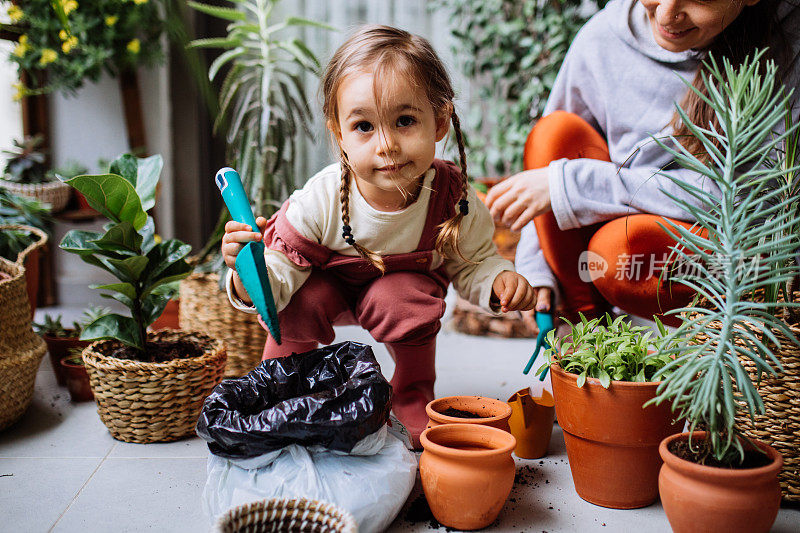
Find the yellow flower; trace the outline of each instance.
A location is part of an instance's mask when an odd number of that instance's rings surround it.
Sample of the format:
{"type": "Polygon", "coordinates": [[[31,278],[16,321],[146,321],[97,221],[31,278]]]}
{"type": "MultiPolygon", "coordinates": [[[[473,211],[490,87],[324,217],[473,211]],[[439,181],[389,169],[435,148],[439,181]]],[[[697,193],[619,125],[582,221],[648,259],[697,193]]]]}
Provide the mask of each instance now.
{"type": "Polygon", "coordinates": [[[27,45],[28,43],[29,37],[26,35],[28,34],[24,34],[20,36],[19,41],[20,44],[27,45]]]}
{"type": "Polygon", "coordinates": [[[17,57],[24,57],[30,49],[30,45],[28,45],[28,39],[26,35],[22,35],[20,38],[18,43],[14,49],[13,55],[17,57]]]}
{"type": "Polygon", "coordinates": [[[16,5],[11,5],[8,9],[7,13],[12,23],[19,22],[23,18],[24,14],[23,10],[16,5]]]}
{"type": "Polygon", "coordinates": [[[62,4],[65,14],[69,14],[73,11],[78,8],[78,2],[75,0],[62,0],[62,4]]]}
{"type": "Polygon", "coordinates": [[[144,4],[148,2],[148,0],[133,0],[136,5],[139,5],[144,4]]]}
{"type": "Polygon", "coordinates": [[[64,53],[69,53],[73,47],[74,48],[78,43],[78,38],[74,36],[67,38],[67,40],[63,43],[62,44],[62,49],[64,53]]]}
{"type": "Polygon", "coordinates": [[[118,19],[118,16],[107,16],[105,19],[105,24],[110,27],[115,25],[118,19]]]}
{"type": "Polygon", "coordinates": [[[59,38],[63,41],[67,41],[65,40],[69,39],[69,35],[66,30],[63,29],[59,31],[59,38]]]}
{"type": "Polygon", "coordinates": [[[41,66],[45,66],[53,62],[57,59],[58,55],[56,51],[51,49],[46,48],[42,50],[42,55],[40,59],[39,58],[39,63],[41,66]]]}
{"type": "Polygon", "coordinates": [[[138,38],[136,38],[132,40],[127,44],[127,50],[134,54],[138,54],[140,50],[141,47],[140,42],[138,38]]]}
{"type": "Polygon", "coordinates": [[[15,101],[19,101],[24,97],[26,93],[24,84],[20,82],[17,82],[12,85],[16,90],[16,92],[13,97],[14,102],[15,101]]]}

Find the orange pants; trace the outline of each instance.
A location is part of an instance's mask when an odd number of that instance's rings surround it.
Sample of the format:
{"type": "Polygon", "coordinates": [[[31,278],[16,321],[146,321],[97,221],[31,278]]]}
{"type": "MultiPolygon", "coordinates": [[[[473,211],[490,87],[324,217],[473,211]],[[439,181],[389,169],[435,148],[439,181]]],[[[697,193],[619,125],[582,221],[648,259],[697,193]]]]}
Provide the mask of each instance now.
{"type": "MultiPolygon", "coordinates": [[[[668,266],[669,248],[677,241],[658,224],[670,229],[665,217],[647,214],[636,214],[605,222],[568,230],[560,230],[552,211],[537,217],[534,221],[543,253],[561,287],[565,317],[574,322],[579,311],[591,319],[616,306],[630,314],[650,319],[657,314],[666,324],[677,325],[680,320],[673,316],[664,317],[661,313],[687,304],[694,292],[682,285],[669,283],[660,279],[661,270],[668,266]]],[[[552,160],[586,158],[610,161],[607,143],[597,131],[577,115],[563,111],[557,111],[538,121],[525,142],[524,169],[545,168],[552,160]]],[[[692,224],[671,220],[689,229],[692,224]]]]}

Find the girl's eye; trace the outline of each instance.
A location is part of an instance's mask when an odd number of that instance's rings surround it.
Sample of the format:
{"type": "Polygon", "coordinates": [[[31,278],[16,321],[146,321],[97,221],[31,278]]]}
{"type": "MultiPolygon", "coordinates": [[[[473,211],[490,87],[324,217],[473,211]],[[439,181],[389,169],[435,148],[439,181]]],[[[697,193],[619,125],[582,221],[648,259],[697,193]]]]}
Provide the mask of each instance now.
{"type": "Polygon", "coordinates": [[[411,116],[402,116],[397,119],[397,126],[400,127],[405,127],[410,126],[416,123],[416,120],[411,116]]]}
{"type": "Polygon", "coordinates": [[[364,121],[362,121],[355,124],[354,129],[355,130],[363,133],[367,133],[373,131],[373,127],[371,123],[364,121]]]}

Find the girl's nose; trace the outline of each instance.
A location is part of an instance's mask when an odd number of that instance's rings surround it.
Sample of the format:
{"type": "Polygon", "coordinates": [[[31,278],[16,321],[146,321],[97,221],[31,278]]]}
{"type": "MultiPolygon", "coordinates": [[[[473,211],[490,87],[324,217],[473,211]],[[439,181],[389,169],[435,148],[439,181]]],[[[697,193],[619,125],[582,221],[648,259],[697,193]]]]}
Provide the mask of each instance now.
{"type": "Polygon", "coordinates": [[[685,15],[682,9],[682,5],[680,0],[662,0],[656,8],[656,20],[660,25],[668,28],[682,22],[685,15]]]}
{"type": "Polygon", "coordinates": [[[385,156],[394,155],[399,153],[399,144],[395,135],[393,135],[391,131],[382,130],[378,137],[379,140],[377,150],[378,148],[378,155],[385,156]]]}

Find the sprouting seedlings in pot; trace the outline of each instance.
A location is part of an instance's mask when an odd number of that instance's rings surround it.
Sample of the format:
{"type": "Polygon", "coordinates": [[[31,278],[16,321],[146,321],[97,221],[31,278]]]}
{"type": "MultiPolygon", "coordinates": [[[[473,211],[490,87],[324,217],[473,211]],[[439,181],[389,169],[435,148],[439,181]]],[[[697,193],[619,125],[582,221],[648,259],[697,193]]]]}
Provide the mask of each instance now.
{"type": "Polygon", "coordinates": [[[607,389],[612,381],[645,382],[654,381],[654,375],[673,359],[664,353],[663,344],[668,332],[656,316],[654,319],[659,333],[655,336],[650,328],[643,326],[635,326],[628,322],[625,314],[614,319],[607,313],[602,317],[598,317],[590,320],[580,313],[580,321],[574,324],[564,319],[570,327],[570,332],[562,338],[557,338],[555,329],[548,334],[547,339],[551,347],[545,352],[546,362],[535,373],[540,374],[553,363],[557,363],[563,370],[578,375],[577,386],[581,388],[589,377],[599,379],[602,386],[607,389]]]}

